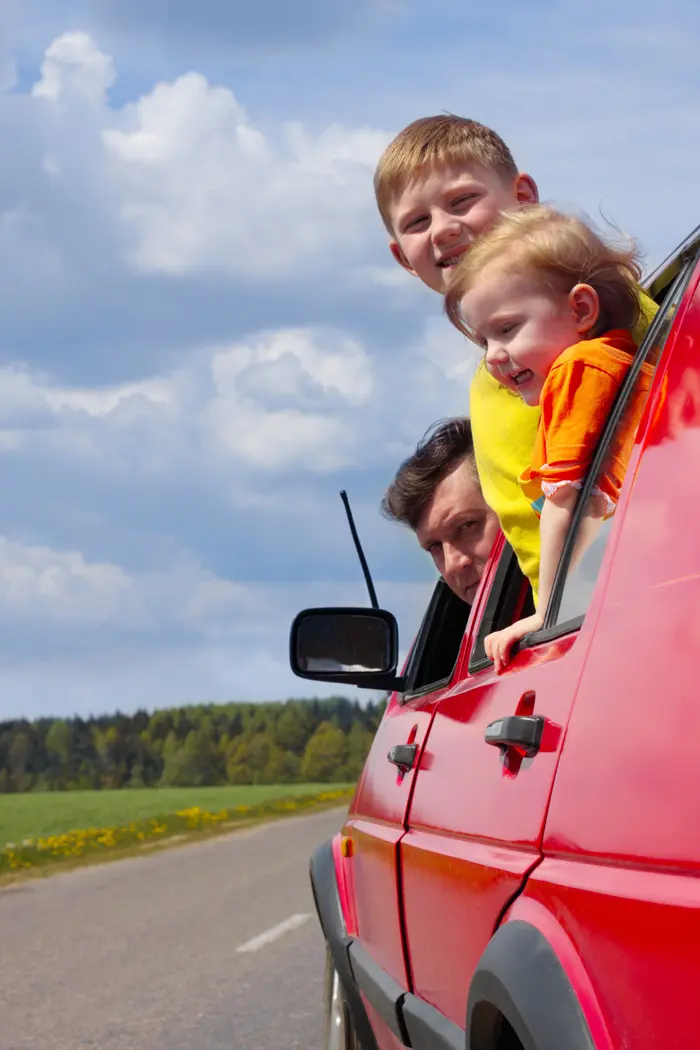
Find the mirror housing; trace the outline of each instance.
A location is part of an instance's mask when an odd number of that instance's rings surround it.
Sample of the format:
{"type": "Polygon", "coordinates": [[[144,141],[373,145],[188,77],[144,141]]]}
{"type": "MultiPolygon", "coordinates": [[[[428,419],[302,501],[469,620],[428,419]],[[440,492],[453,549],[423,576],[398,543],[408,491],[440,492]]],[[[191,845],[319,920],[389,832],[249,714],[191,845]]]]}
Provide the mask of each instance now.
{"type": "Polygon", "coordinates": [[[385,610],[362,607],[328,607],[306,609],[297,614],[292,624],[290,634],[290,663],[292,671],[300,677],[317,681],[326,681],[372,689],[401,690],[405,681],[396,675],[398,656],[398,627],[394,616],[385,610]]]}

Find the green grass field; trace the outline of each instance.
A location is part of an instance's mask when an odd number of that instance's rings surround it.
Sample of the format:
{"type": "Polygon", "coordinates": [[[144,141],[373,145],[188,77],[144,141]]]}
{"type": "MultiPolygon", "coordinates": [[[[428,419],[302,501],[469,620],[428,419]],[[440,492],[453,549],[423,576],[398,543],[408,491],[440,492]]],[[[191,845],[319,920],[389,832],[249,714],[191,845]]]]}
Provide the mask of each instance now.
{"type": "Polygon", "coordinates": [[[137,820],[168,814],[196,805],[212,812],[239,805],[253,805],[285,797],[313,794],[346,786],[338,784],[285,784],[281,785],[238,786],[190,788],[135,789],[105,791],[74,791],[0,795],[0,848],[8,842],[20,843],[23,839],[60,834],[79,829],[115,827],[137,820]]]}

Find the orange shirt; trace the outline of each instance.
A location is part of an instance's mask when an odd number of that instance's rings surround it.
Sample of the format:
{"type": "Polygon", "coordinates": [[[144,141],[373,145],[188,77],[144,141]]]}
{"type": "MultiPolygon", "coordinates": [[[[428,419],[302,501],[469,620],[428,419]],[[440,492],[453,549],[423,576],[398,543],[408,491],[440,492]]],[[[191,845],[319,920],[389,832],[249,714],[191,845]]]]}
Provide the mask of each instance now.
{"type": "MultiPolygon", "coordinates": [[[[540,397],[541,414],[530,465],[520,475],[520,483],[525,494],[537,510],[542,504],[543,492],[565,483],[580,483],[584,478],[618,390],[628,370],[637,346],[629,333],[617,328],[598,338],[581,341],[566,349],[556,360],[546,378],[540,397]]],[[[652,365],[645,363],[638,379],[635,393],[628,406],[607,459],[604,472],[596,486],[613,505],[617,502],[653,373],[652,365]]]]}

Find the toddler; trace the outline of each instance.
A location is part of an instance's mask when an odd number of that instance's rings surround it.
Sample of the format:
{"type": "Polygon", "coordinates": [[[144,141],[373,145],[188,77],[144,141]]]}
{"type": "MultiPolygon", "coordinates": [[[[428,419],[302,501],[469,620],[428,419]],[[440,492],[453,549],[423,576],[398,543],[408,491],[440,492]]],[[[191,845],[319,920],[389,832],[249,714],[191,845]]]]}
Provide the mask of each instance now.
{"type": "MultiPolygon", "coordinates": [[[[500,384],[529,406],[539,406],[540,416],[530,463],[521,473],[518,483],[540,517],[539,593],[536,613],[486,637],[485,646],[498,674],[508,663],[512,646],[526,634],[541,629],[554,578],[581,486],[616,394],[637,348],[630,331],[638,321],[640,269],[634,248],[613,247],[577,218],[535,204],[506,214],[461,257],[451,275],[445,300],[446,313],[454,325],[485,350],[485,367],[500,384]]],[[[614,512],[652,369],[644,364],[631,413],[627,413],[603,472],[591,494],[577,536],[571,564],[575,563],[590,544],[602,520],[614,512]]]]}

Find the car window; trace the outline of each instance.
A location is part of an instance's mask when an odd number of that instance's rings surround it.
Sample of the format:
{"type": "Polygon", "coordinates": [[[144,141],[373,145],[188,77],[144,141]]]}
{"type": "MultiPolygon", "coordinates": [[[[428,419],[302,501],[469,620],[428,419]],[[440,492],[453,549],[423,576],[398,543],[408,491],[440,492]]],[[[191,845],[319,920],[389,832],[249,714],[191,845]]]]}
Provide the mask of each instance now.
{"type": "MultiPolygon", "coordinates": [[[[650,393],[649,370],[653,373],[658,364],[678,306],[694,268],[692,263],[686,265],[672,283],[662,300],[659,310],[642,343],[629,374],[619,393],[581,494],[580,502],[585,504],[588,494],[598,488],[615,451],[626,440],[632,441],[650,393]]],[[[614,514],[603,521],[594,540],[577,563],[564,572],[564,565],[560,566],[561,582],[555,583],[546,621],[546,628],[580,623],[590,604],[607,544],[613,529],[614,514]]],[[[578,514],[573,520],[570,540],[574,540],[578,514]]],[[[566,549],[562,561],[566,559],[566,549]]]]}
{"type": "Polygon", "coordinates": [[[405,674],[406,682],[404,698],[432,691],[448,683],[452,677],[471,610],[471,606],[456,596],[441,578],[437,584],[409,658],[405,674]]]}
{"type": "Polygon", "coordinates": [[[486,636],[509,625],[520,618],[530,615],[535,611],[531,585],[520,569],[517,559],[510,545],[505,542],[490,589],[475,641],[472,647],[468,667],[469,673],[474,673],[491,664],[483,647],[486,636]]]}
{"type": "MultiPolygon", "coordinates": [[[[639,350],[629,374],[619,393],[600,441],[589,475],[584,482],[579,503],[583,506],[600,478],[623,435],[635,434],[649,394],[649,379],[641,365],[657,366],[678,306],[695,266],[694,259],[684,263],[666,289],[658,292],[659,310],[639,350]]],[[[574,517],[550,601],[544,631],[524,639],[520,648],[546,634],[561,634],[579,627],[590,603],[614,520],[614,514],[602,523],[596,536],[577,564],[569,569],[569,550],[573,548],[580,513],[574,517]]],[[[469,672],[473,673],[489,665],[484,648],[485,637],[534,611],[530,585],[520,570],[512,549],[505,543],[491,587],[469,660],[469,672]]]]}

